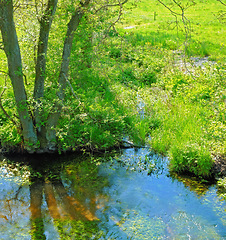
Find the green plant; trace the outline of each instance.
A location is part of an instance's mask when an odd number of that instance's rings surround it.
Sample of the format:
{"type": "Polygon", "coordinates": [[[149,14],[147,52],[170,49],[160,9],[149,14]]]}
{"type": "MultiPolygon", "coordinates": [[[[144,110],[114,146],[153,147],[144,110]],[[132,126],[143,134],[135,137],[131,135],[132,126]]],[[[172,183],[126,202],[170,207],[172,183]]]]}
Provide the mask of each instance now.
{"type": "Polygon", "coordinates": [[[211,170],[213,166],[213,160],[212,160],[210,152],[204,147],[200,146],[199,145],[195,143],[181,144],[178,143],[177,145],[173,145],[170,149],[169,153],[170,159],[170,169],[177,172],[190,172],[195,175],[198,176],[206,177],[210,177],[211,170]]]}

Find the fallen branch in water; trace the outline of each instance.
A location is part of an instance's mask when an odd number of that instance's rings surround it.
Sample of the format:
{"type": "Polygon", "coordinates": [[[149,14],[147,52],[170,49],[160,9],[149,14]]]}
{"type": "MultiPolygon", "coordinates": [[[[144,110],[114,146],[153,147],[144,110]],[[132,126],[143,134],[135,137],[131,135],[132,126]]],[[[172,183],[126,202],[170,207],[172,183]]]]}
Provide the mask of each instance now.
{"type": "Polygon", "coordinates": [[[145,148],[145,146],[141,145],[134,145],[132,142],[124,140],[121,140],[120,143],[124,148],[145,148]],[[126,145],[127,143],[127,147],[126,145]]]}

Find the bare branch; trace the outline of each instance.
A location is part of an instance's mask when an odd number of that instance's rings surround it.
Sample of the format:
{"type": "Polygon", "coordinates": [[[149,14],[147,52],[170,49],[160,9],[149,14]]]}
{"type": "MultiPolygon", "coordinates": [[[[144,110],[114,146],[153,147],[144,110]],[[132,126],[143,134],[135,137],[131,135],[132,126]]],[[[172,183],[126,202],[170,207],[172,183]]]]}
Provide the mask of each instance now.
{"type": "Polygon", "coordinates": [[[15,3],[14,2],[13,9],[14,7],[13,12],[16,12],[17,9],[27,9],[29,7],[35,7],[35,4],[26,2],[27,3],[19,3],[19,0],[15,3]]]}
{"type": "Polygon", "coordinates": [[[176,16],[176,15],[178,16],[182,15],[181,14],[174,11],[164,3],[160,0],[157,0],[157,1],[170,11],[172,14],[176,16]]]}
{"type": "Polygon", "coordinates": [[[14,8],[14,13],[20,6],[19,0],[17,2],[16,0],[16,4],[15,2],[13,6],[14,8]]]}
{"type": "Polygon", "coordinates": [[[6,75],[9,75],[9,73],[5,71],[0,70],[0,72],[6,75]]]}
{"type": "Polygon", "coordinates": [[[29,85],[27,81],[27,78],[25,74],[23,72],[24,80],[25,84],[28,85],[29,85]]]}
{"type": "MultiPolygon", "coordinates": [[[[37,58],[36,54],[37,46],[37,39],[36,35],[35,35],[30,31],[29,30],[26,26],[26,22],[24,18],[22,18],[23,24],[24,28],[23,26],[23,31],[29,35],[30,37],[31,40],[32,38],[33,47],[34,45],[33,49],[34,63],[36,66],[37,62],[37,58]]],[[[39,18],[37,17],[39,22],[40,22],[39,18]]]]}
{"type": "Polygon", "coordinates": [[[77,95],[76,95],[72,86],[70,82],[64,73],[63,74],[65,79],[69,86],[74,97],[79,101],[79,105],[81,105],[82,104],[80,100],[77,95]]]}
{"type": "MultiPolygon", "coordinates": [[[[176,18],[176,24],[179,25],[177,17],[181,17],[181,20],[183,24],[183,28],[185,33],[185,41],[183,42],[184,48],[184,50],[185,56],[187,51],[188,46],[188,42],[191,37],[191,32],[190,21],[185,15],[185,10],[186,10],[191,7],[195,5],[196,4],[194,0],[191,0],[187,6],[183,6],[180,4],[182,3],[175,0],[172,0],[176,6],[180,9],[180,11],[182,12],[178,13],[174,11],[168,6],[160,0],[157,0],[157,1],[170,11],[172,15],[176,18]]],[[[194,77],[194,76],[191,72],[187,67],[187,63],[185,58],[183,59],[184,65],[185,67],[187,72],[189,72],[192,77],[193,79],[194,77]]]]}
{"type": "MultiPolygon", "coordinates": [[[[221,10],[216,14],[213,15],[220,21],[218,22],[225,23],[226,19],[226,11],[225,10],[221,10]]],[[[216,0],[219,2],[223,5],[226,6],[226,3],[221,0],[216,0]]]]}
{"type": "Polygon", "coordinates": [[[97,122],[97,119],[93,118],[89,113],[85,106],[84,105],[80,100],[77,95],[76,95],[72,86],[70,82],[66,76],[67,75],[63,74],[65,79],[69,86],[74,97],[78,100],[79,104],[77,107],[78,108],[80,106],[82,106],[83,109],[87,114],[93,121],[97,122]]]}
{"type": "Polygon", "coordinates": [[[2,97],[6,90],[7,89],[6,82],[8,75],[8,73],[3,71],[0,71],[0,72],[5,74],[6,75],[5,80],[5,86],[2,88],[4,88],[0,95],[0,107],[7,118],[17,126],[18,125],[14,119],[9,115],[3,106],[2,101],[2,97]]]}
{"type": "MultiPolygon", "coordinates": [[[[121,3],[114,5],[115,6],[120,6],[120,7],[117,18],[114,22],[110,23],[110,26],[106,29],[105,33],[101,39],[99,43],[96,47],[97,48],[102,43],[104,39],[106,39],[107,36],[110,31],[111,28],[117,32],[115,28],[116,23],[120,21],[118,20],[120,20],[123,13],[123,4],[124,4],[128,1],[124,1],[124,2],[120,4],[121,3]]],[[[120,0],[118,1],[120,2],[120,0]]],[[[110,6],[109,4],[108,6],[110,6]]],[[[97,13],[96,11],[95,13],[97,13]]]]}
{"type": "Polygon", "coordinates": [[[222,5],[226,6],[226,3],[222,2],[224,1],[218,0],[216,1],[220,2],[222,5]]]}
{"type": "Polygon", "coordinates": [[[103,9],[106,9],[110,7],[115,7],[120,6],[120,7],[129,1],[127,0],[126,0],[121,3],[120,0],[117,0],[120,2],[116,4],[107,4],[102,6],[93,13],[95,14],[103,9]]]}
{"type": "Polygon", "coordinates": [[[80,1],[81,8],[82,7],[87,7],[89,5],[90,1],[91,0],[86,0],[83,2],[80,1]]]}
{"type": "Polygon", "coordinates": [[[39,22],[41,21],[39,17],[37,16],[39,16],[38,11],[38,5],[37,0],[35,0],[35,7],[37,18],[39,22]]]}

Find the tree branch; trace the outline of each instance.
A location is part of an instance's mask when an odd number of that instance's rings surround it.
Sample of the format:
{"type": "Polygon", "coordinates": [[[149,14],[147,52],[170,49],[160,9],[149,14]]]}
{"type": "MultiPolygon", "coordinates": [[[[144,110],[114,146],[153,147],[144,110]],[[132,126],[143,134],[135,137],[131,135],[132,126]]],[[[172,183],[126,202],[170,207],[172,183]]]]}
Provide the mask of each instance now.
{"type": "Polygon", "coordinates": [[[91,0],[85,0],[82,4],[80,1],[80,4],[72,15],[70,20],[67,26],[67,31],[64,43],[62,58],[61,67],[59,76],[58,80],[59,86],[59,90],[57,94],[59,100],[55,105],[56,111],[52,113],[48,116],[47,123],[47,129],[46,136],[48,148],[50,150],[55,150],[56,140],[56,136],[55,129],[58,123],[60,117],[62,106],[64,99],[66,85],[66,81],[69,69],[69,64],[72,47],[73,39],[76,31],[85,12],[85,11],[89,4],[91,0]]]}
{"type": "Polygon", "coordinates": [[[0,49],[3,50],[4,50],[3,42],[0,42],[0,49]]]}
{"type": "Polygon", "coordinates": [[[48,0],[48,4],[44,13],[40,20],[40,28],[38,46],[37,58],[36,69],[36,74],[34,90],[34,99],[37,100],[42,97],[43,97],[44,91],[45,69],[46,71],[46,57],[48,46],[48,44],[49,34],[52,22],[53,17],[56,10],[58,0],[48,0]]]}
{"type": "Polygon", "coordinates": [[[160,0],[157,0],[157,1],[170,11],[173,15],[177,15],[179,16],[182,15],[174,11],[160,0]]]}
{"type": "Polygon", "coordinates": [[[0,107],[2,110],[5,116],[16,126],[18,126],[17,122],[15,121],[14,120],[7,112],[3,106],[2,101],[2,97],[5,92],[6,88],[7,90],[6,82],[8,74],[7,72],[1,71],[0,72],[5,74],[6,75],[5,80],[5,86],[2,88],[4,88],[0,95],[0,107]]]}
{"type": "MultiPolygon", "coordinates": [[[[185,41],[183,42],[184,48],[185,55],[187,50],[188,45],[188,41],[190,37],[191,39],[191,34],[190,23],[189,19],[185,16],[185,10],[186,10],[192,6],[193,6],[196,4],[194,0],[191,0],[189,4],[185,7],[180,4],[182,3],[175,0],[172,0],[176,6],[180,9],[181,13],[178,13],[174,11],[168,6],[161,1],[162,0],[157,0],[157,1],[170,11],[172,14],[176,19],[177,25],[178,25],[177,17],[180,16],[182,21],[185,34],[185,41]]],[[[187,67],[187,63],[185,58],[182,60],[184,61],[184,65],[186,69],[186,71],[190,73],[190,75],[194,78],[193,74],[191,72],[187,67]]]]}
{"type": "Polygon", "coordinates": [[[226,3],[222,2],[224,1],[218,0],[216,1],[220,2],[222,5],[226,6],[226,3]]]}
{"type": "Polygon", "coordinates": [[[120,0],[117,0],[120,2],[116,4],[107,4],[102,6],[93,13],[95,14],[103,9],[105,9],[109,7],[115,7],[120,6],[120,7],[126,3],[128,2],[128,0],[124,0],[121,4],[120,0]]]}
{"type": "MultiPolygon", "coordinates": [[[[40,28],[39,37],[37,54],[35,71],[36,71],[34,90],[33,97],[34,95],[34,100],[40,103],[42,98],[44,94],[44,87],[46,68],[46,58],[48,46],[49,35],[52,23],[53,17],[55,13],[58,1],[59,0],[48,0],[48,3],[44,13],[41,18],[40,20],[39,18],[40,28]]],[[[36,108],[34,112],[34,116],[37,127],[37,131],[40,132],[41,130],[41,126],[40,122],[41,120],[40,113],[40,109],[36,108]]],[[[36,6],[36,10],[37,12],[37,8],[36,6]]]]}
{"type": "MultiPolygon", "coordinates": [[[[105,30],[105,33],[100,40],[100,41],[96,47],[97,48],[107,36],[107,35],[112,27],[116,32],[117,32],[115,28],[116,23],[120,20],[123,13],[122,11],[123,9],[123,4],[124,4],[128,1],[127,0],[123,2],[124,3],[114,5],[115,6],[120,6],[120,7],[117,19],[113,22],[109,24],[111,25],[105,30]]],[[[119,36],[122,38],[120,35],[119,36]]],[[[109,4],[108,6],[110,6],[109,4]]],[[[96,11],[95,13],[97,13],[96,11]]]]}
{"type": "Polygon", "coordinates": [[[77,95],[76,95],[72,86],[70,82],[66,76],[64,73],[64,75],[65,79],[69,86],[71,90],[74,97],[79,101],[79,105],[77,106],[80,106],[81,105],[84,111],[85,112],[86,112],[89,117],[95,122],[98,122],[97,119],[93,118],[89,113],[85,106],[84,105],[80,100],[77,95]]]}

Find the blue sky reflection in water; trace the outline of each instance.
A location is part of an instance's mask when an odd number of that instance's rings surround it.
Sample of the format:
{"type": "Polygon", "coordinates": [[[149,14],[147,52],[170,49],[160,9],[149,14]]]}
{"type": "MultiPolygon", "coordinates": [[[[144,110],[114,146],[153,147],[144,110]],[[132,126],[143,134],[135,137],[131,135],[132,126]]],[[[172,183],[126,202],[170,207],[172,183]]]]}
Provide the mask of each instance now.
{"type": "Polygon", "coordinates": [[[82,162],[80,158],[69,156],[76,161],[69,159],[57,163],[47,165],[43,164],[27,165],[9,161],[2,156],[0,171],[0,239],[113,239],[218,239],[226,239],[226,203],[219,198],[215,186],[205,186],[194,179],[183,177],[171,177],[167,170],[167,159],[151,153],[147,148],[134,150],[130,149],[124,150],[122,154],[116,154],[112,157],[108,157],[108,161],[102,161],[100,157],[87,158],[82,162]],[[84,222],[95,222],[95,227],[86,227],[77,225],[84,222]],[[32,225],[37,219],[41,219],[41,224],[32,225]],[[38,234],[34,235],[34,229],[38,234]],[[90,233],[86,235],[83,231],[90,233]]]}

